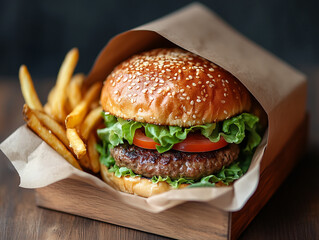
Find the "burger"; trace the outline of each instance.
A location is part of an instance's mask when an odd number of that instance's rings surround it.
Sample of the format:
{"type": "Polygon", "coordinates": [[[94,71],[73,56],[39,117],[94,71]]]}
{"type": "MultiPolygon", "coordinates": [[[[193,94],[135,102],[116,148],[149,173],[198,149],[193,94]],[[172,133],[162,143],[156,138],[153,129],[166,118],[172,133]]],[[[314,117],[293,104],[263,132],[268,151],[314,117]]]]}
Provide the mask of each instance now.
{"type": "Polygon", "coordinates": [[[168,190],[189,187],[211,187],[228,185],[242,176],[248,169],[254,150],[260,142],[261,138],[259,132],[259,118],[251,112],[253,99],[247,89],[233,75],[217,65],[197,55],[179,48],[161,48],[144,52],[131,57],[117,66],[104,82],[100,101],[103,108],[103,115],[105,128],[98,129],[98,135],[101,141],[97,148],[100,155],[102,178],[113,187],[121,191],[146,197],[161,193],[168,190]]]}

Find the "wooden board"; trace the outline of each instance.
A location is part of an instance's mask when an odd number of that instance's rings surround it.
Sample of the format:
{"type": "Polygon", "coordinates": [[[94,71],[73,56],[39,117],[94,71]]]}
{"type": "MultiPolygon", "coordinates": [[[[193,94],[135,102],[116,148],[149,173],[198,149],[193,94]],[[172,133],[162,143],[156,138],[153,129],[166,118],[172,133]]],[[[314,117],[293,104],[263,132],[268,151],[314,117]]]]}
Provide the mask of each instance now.
{"type": "Polygon", "coordinates": [[[43,188],[37,189],[36,194],[37,204],[40,206],[86,217],[103,221],[160,235],[178,239],[236,239],[240,234],[248,225],[266,203],[289,173],[305,149],[307,134],[307,118],[294,132],[293,136],[280,153],[275,159],[263,159],[263,161],[269,161],[269,165],[261,174],[259,186],[254,194],[247,203],[242,210],[232,213],[226,212],[210,207],[206,203],[189,202],[175,207],[161,213],[155,214],[133,208],[118,201],[104,192],[104,191],[77,180],[67,179],[43,188]]]}

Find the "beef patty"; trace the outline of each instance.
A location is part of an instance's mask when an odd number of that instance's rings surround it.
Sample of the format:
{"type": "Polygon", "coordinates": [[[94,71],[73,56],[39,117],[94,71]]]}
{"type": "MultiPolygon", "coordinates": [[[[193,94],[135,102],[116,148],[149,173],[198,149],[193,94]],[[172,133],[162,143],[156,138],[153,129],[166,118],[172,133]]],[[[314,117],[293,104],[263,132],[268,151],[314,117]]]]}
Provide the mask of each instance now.
{"type": "Polygon", "coordinates": [[[120,167],[126,167],[133,170],[134,173],[150,178],[154,176],[170,177],[172,179],[177,179],[182,177],[195,180],[205,176],[219,172],[223,166],[227,166],[237,159],[240,151],[239,146],[235,144],[229,144],[225,147],[218,150],[208,152],[196,153],[189,153],[171,150],[164,153],[160,153],[156,150],[145,149],[132,145],[123,144],[111,149],[111,154],[115,160],[116,164],[120,167]]]}

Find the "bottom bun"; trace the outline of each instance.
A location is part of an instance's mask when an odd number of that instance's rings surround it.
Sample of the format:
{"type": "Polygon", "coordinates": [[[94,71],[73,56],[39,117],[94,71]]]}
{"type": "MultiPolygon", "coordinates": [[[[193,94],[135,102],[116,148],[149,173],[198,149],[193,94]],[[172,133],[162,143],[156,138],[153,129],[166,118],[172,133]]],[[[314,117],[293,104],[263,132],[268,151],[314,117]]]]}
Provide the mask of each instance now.
{"type": "MultiPolygon", "coordinates": [[[[109,172],[107,167],[101,163],[101,175],[103,180],[114,188],[120,191],[144,197],[148,197],[168,191],[174,189],[166,182],[162,182],[154,183],[149,179],[141,177],[132,177],[128,176],[116,177],[113,172],[109,172]]],[[[188,184],[181,184],[178,189],[184,188],[188,186],[188,184]]]]}

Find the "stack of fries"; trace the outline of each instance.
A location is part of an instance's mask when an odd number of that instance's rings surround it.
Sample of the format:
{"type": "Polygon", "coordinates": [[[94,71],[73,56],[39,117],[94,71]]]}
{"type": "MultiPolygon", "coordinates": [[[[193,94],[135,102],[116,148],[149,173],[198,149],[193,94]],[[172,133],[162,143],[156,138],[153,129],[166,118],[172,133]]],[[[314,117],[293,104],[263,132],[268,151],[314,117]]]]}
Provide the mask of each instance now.
{"type": "Polygon", "coordinates": [[[96,129],[102,122],[101,112],[102,110],[98,103],[102,86],[102,83],[96,83],[87,89],[84,87],[85,75],[81,74],[77,74],[73,75],[79,56],[78,49],[74,48],[66,55],[58,74],[56,84],[49,93],[47,103],[43,106],[40,101],[34,87],[32,79],[26,66],[22,65],[19,71],[19,76],[22,93],[26,103],[23,108],[23,112],[27,125],[40,137],[71,164],[78,169],[90,170],[97,174],[100,170],[99,155],[95,148],[97,142],[96,129]]]}

